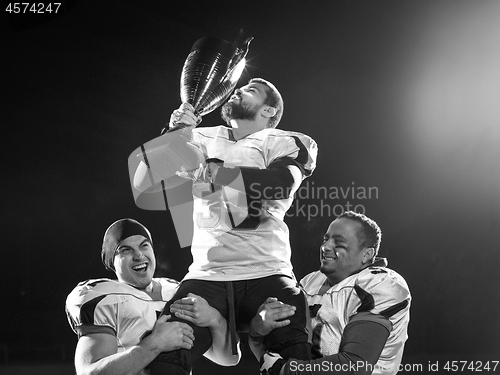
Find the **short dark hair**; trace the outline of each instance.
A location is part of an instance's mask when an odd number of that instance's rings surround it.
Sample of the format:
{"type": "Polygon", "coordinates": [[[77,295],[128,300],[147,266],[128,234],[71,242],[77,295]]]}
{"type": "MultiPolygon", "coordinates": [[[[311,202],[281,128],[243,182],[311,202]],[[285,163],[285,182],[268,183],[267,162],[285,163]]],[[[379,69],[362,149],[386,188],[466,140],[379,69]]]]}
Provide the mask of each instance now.
{"type": "Polygon", "coordinates": [[[374,257],[377,256],[379,249],[382,235],[381,230],[377,223],[363,214],[352,211],[346,211],[341,215],[337,218],[346,218],[352,220],[361,224],[362,228],[358,233],[357,236],[361,246],[368,248],[374,248],[375,252],[374,257]]]}
{"type": "Polygon", "coordinates": [[[276,127],[280,121],[283,113],[284,107],[284,103],[282,97],[280,93],[274,85],[268,81],[261,78],[252,78],[248,83],[261,83],[267,87],[266,94],[266,99],[264,103],[265,104],[272,107],[276,109],[276,112],[274,116],[270,118],[269,125],[272,129],[276,127]]]}

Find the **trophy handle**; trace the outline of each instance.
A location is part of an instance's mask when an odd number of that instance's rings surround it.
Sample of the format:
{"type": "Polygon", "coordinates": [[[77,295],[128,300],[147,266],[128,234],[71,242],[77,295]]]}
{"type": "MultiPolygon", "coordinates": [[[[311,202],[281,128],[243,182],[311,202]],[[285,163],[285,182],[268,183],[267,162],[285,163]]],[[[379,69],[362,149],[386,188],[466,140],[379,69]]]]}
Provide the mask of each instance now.
{"type": "Polygon", "coordinates": [[[238,80],[244,67],[245,62],[244,59],[247,55],[250,42],[255,38],[249,37],[244,41],[243,46],[236,49],[232,59],[231,60],[229,65],[229,69],[226,75],[233,75],[237,76],[236,81],[238,80]],[[241,71],[235,71],[235,69],[239,68],[238,65],[243,61],[241,67],[241,71]]]}

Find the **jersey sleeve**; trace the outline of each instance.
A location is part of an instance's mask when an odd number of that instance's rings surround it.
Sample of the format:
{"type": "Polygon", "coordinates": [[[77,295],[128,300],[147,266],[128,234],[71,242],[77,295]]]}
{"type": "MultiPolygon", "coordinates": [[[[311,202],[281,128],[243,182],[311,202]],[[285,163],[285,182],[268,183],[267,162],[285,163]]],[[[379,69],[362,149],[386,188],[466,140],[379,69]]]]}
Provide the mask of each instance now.
{"type": "Polygon", "coordinates": [[[316,166],[317,153],[318,151],[316,142],[310,137],[297,132],[275,130],[274,129],[265,140],[263,149],[267,166],[274,165],[280,165],[281,161],[286,160],[287,162],[291,161],[300,168],[305,177],[310,176],[313,172],[316,166]]]}
{"type": "Polygon", "coordinates": [[[407,311],[409,308],[411,297],[408,286],[403,278],[394,271],[383,267],[370,267],[361,273],[355,282],[354,289],[357,298],[351,298],[349,304],[348,308],[350,316],[364,312],[370,312],[371,314],[380,315],[392,321],[397,314],[407,311]]]}
{"type": "Polygon", "coordinates": [[[106,282],[108,281],[91,280],[79,284],[68,296],[66,303],[66,314],[70,325],[73,331],[80,337],[87,334],[94,333],[104,333],[116,336],[117,328],[117,320],[119,304],[121,303],[120,296],[116,296],[104,292],[92,290],[99,282],[106,282]]]}

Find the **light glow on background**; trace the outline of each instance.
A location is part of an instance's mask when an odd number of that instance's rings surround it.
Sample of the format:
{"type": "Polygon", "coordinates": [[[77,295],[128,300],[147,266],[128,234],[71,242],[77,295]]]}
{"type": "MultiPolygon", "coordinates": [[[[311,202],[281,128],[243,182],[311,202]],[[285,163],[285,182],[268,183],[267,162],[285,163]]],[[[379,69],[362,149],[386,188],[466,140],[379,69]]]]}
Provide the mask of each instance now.
{"type": "Polygon", "coordinates": [[[413,144],[412,151],[420,162],[421,172],[431,178],[426,183],[438,188],[440,198],[458,200],[462,208],[473,209],[479,206],[497,210],[500,206],[500,2],[469,2],[457,4],[453,11],[435,8],[432,19],[423,29],[419,47],[415,49],[415,74],[409,82],[406,110],[409,117],[409,128],[413,144]]]}

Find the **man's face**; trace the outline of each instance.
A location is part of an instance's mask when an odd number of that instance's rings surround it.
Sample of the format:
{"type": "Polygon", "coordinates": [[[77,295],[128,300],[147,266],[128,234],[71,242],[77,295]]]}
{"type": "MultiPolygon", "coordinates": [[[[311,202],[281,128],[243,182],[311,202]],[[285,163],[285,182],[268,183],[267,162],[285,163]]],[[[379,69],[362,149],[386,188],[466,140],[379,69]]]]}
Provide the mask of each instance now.
{"type": "Polygon", "coordinates": [[[222,117],[228,124],[230,120],[254,120],[259,110],[263,107],[266,96],[266,92],[267,86],[260,83],[251,83],[236,90],[234,93],[222,108],[222,117]]]}
{"type": "Polygon", "coordinates": [[[141,289],[145,289],[152,282],[152,278],[156,267],[156,261],[153,249],[149,240],[145,237],[141,235],[134,235],[127,238],[121,242],[117,249],[114,259],[114,264],[115,270],[118,280],[141,289]]]}
{"type": "Polygon", "coordinates": [[[360,245],[357,235],[358,231],[362,228],[361,224],[348,218],[343,217],[335,220],[331,223],[324,237],[323,243],[320,247],[320,263],[321,261],[320,271],[326,275],[330,280],[337,283],[363,268],[364,266],[363,259],[365,251],[360,245]]]}

